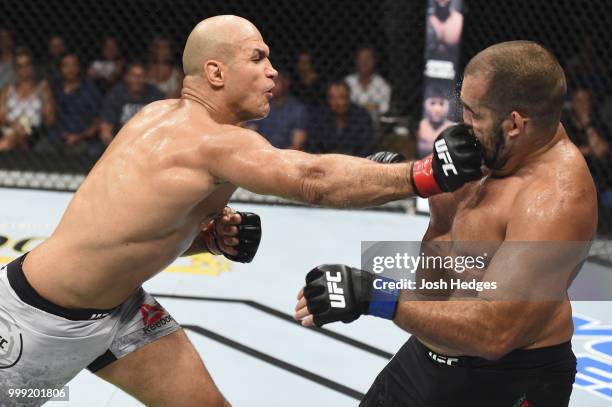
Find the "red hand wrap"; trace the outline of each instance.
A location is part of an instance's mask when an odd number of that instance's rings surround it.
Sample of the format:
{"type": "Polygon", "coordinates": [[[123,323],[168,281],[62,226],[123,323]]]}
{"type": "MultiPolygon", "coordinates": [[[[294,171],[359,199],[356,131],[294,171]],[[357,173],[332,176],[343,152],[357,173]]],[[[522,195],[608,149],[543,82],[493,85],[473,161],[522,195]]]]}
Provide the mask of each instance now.
{"type": "Polygon", "coordinates": [[[216,241],[214,227],[215,229],[215,221],[211,221],[208,225],[206,229],[204,230],[203,235],[204,243],[206,247],[211,254],[217,255],[221,255],[222,253],[219,248],[216,241]]]}
{"type": "Polygon", "coordinates": [[[411,171],[411,180],[416,193],[421,197],[426,198],[443,192],[438,185],[433,174],[432,163],[433,157],[429,156],[421,160],[414,161],[411,171]]]}

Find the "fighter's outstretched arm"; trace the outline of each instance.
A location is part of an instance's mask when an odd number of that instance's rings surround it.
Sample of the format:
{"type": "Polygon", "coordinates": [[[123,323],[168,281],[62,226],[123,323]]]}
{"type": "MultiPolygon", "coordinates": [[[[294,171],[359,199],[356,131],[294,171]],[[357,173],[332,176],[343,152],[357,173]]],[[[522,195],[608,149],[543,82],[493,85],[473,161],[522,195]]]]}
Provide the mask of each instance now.
{"type": "Polygon", "coordinates": [[[220,139],[202,147],[212,175],[253,192],[266,195],[274,195],[293,200],[318,205],[336,207],[362,207],[404,198],[414,195],[413,189],[409,179],[409,163],[383,165],[361,158],[335,154],[325,155],[315,155],[293,150],[276,149],[257,133],[246,129],[241,129],[225,135],[220,139]]]}
{"type": "Polygon", "coordinates": [[[436,156],[415,162],[382,165],[365,159],[337,154],[315,155],[293,150],[280,150],[273,147],[257,133],[246,129],[237,129],[202,145],[201,149],[210,173],[214,176],[259,194],[274,195],[311,204],[334,207],[361,207],[377,205],[390,201],[417,195],[425,196],[456,189],[466,182],[480,177],[481,152],[479,144],[466,125],[458,125],[446,130],[439,136],[440,150],[436,156]]]}

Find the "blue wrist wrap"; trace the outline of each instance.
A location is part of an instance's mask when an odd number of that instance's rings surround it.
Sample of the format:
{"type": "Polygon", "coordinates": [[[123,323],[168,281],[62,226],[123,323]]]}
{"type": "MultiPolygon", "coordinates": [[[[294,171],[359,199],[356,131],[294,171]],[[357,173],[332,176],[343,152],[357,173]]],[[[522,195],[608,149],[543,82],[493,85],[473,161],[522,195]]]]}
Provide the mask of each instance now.
{"type": "Polygon", "coordinates": [[[367,312],[367,314],[383,318],[393,320],[397,306],[397,302],[400,292],[401,291],[395,288],[391,289],[382,289],[383,282],[391,282],[395,283],[395,280],[382,276],[378,276],[373,283],[373,289],[367,312]],[[382,288],[376,288],[377,286],[382,288]]]}

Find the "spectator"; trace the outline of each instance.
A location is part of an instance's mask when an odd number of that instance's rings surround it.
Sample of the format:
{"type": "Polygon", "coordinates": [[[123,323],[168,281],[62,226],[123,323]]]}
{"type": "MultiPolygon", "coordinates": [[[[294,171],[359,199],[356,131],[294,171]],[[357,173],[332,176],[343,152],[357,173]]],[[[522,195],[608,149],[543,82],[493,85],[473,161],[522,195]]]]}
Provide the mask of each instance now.
{"type": "Polygon", "coordinates": [[[453,59],[458,49],[458,44],[460,39],[463,26],[463,15],[458,11],[452,8],[451,0],[432,0],[433,4],[433,8],[428,18],[428,32],[432,37],[428,39],[428,43],[434,45],[427,49],[426,59],[436,59],[449,60],[453,59]]]}
{"type": "Polygon", "coordinates": [[[35,79],[33,63],[31,55],[24,51],[17,51],[15,58],[15,64],[16,78],[14,82],[5,86],[0,93],[0,125],[2,135],[0,139],[0,151],[17,149],[24,151],[28,150],[41,135],[44,128],[53,125],[55,118],[52,94],[46,81],[39,81],[35,79]]]}
{"type": "Polygon", "coordinates": [[[449,101],[438,87],[427,87],[423,108],[425,116],[420,122],[417,133],[417,150],[419,157],[423,157],[431,153],[433,149],[433,143],[438,134],[448,127],[455,123],[448,120],[449,108],[449,101]]]}
{"type": "Polygon", "coordinates": [[[590,90],[583,88],[579,88],[574,91],[570,101],[569,108],[564,114],[564,118],[563,122],[572,141],[579,147],[584,156],[590,159],[603,160],[608,156],[609,148],[602,123],[593,105],[593,96],[590,90]]]}
{"type": "Polygon", "coordinates": [[[308,151],[316,153],[339,153],[360,156],[366,156],[374,152],[374,139],[372,123],[369,115],[365,110],[350,102],[350,90],[345,81],[338,81],[330,84],[327,91],[327,105],[313,111],[313,116],[309,118],[307,126],[307,139],[308,151]]]}
{"type": "Polygon", "coordinates": [[[157,100],[163,99],[164,95],[154,86],[146,83],[145,66],[139,62],[133,62],[128,67],[123,81],[116,85],[106,96],[101,116],[100,132],[100,136],[104,144],[108,145],[121,127],[130,119],[143,107],[147,104],[157,100]]]}
{"type": "Polygon", "coordinates": [[[313,107],[322,106],[324,99],[324,88],[322,84],[321,79],[315,69],[312,61],[311,54],[307,51],[303,51],[298,56],[295,67],[296,78],[293,84],[292,94],[303,103],[306,107],[313,107]]]}
{"type": "Polygon", "coordinates": [[[47,58],[43,65],[43,76],[53,88],[61,79],[60,69],[59,67],[61,59],[66,52],[66,47],[64,38],[59,35],[53,35],[49,38],[47,58]]]}
{"type": "Polygon", "coordinates": [[[388,112],[391,96],[391,88],[384,78],[375,72],[375,59],[374,50],[370,47],[363,47],[357,50],[355,64],[356,62],[356,73],[349,75],[345,79],[350,88],[351,96],[351,101],[355,103],[369,112],[374,122],[378,123],[378,116],[388,112]]]}
{"type": "Polygon", "coordinates": [[[170,39],[160,37],[154,40],[151,45],[149,53],[149,64],[147,70],[147,81],[155,86],[164,94],[166,98],[179,98],[182,87],[183,74],[182,71],[174,62],[174,53],[170,39]]]}
{"type": "Polygon", "coordinates": [[[14,70],[14,50],[12,34],[7,28],[0,28],[0,90],[7,84],[13,81],[15,73],[14,70]]]}
{"type": "Polygon", "coordinates": [[[119,80],[123,72],[124,65],[124,61],[120,53],[119,46],[116,39],[112,37],[106,37],[103,41],[101,49],[101,57],[93,62],[88,69],[88,75],[90,79],[94,81],[104,93],[114,86],[119,80]]]}
{"type": "Polygon", "coordinates": [[[252,122],[256,130],[266,137],[271,144],[278,148],[289,148],[299,150],[303,149],[306,138],[305,128],[306,122],[306,114],[305,107],[295,98],[289,92],[291,81],[287,72],[280,70],[275,80],[275,87],[272,89],[273,97],[270,104],[270,111],[267,117],[258,121],[252,122]]]}
{"type": "MultiPolygon", "coordinates": [[[[62,146],[63,151],[80,152],[87,150],[93,152],[95,142],[93,140],[97,133],[98,127],[98,115],[101,103],[101,94],[95,85],[82,77],[79,57],[75,54],[69,53],[62,57],[60,63],[61,78],[54,88],[57,120],[55,126],[49,132],[49,139],[54,146],[62,146]]],[[[44,149],[44,143],[40,143],[37,149],[44,149]]]]}

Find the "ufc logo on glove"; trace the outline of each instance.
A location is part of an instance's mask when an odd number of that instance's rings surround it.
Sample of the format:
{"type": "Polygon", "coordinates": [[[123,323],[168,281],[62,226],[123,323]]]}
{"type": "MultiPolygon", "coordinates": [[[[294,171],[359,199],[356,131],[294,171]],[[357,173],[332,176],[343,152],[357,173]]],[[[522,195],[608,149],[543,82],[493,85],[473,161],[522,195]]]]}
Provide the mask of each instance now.
{"type": "Polygon", "coordinates": [[[344,296],[344,292],[343,288],[337,286],[337,284],[342,282],[342,276],[340,272],[335,273],[335,276],[332,276],[331,272],[327,271],[326,274],[327,284],[329,295],[330,303],[331,307],[338,308],[345,308],[346,305],[344,296]]]}
{"type": "Polygon", "coordinates": [[[444,139],[440,139],[435,142],[434,146],[437,153],[438,158],[444,163],[442,167],[445,175],[448,176],[449,174],[449,170],[453,172],[455,175],[459,175],[454,165],[451,157],[448,151],[448,148],[444,139]]]}
{"type": "Polygon", "coordinates": [[[363,314],[372,315],[392,320],[397,306],[397,301],[399,297],[399,290],[375,290],[373,284],[375,278],[391,281],[385,277],[376,277],[374,273],[339,264],[325,264],[314,268],[306,275],[306,285],[302,291],[307,301],[308,310],[313,316],[314,325],[321,326],[329,322],[340,321],[347,323],[353,321],[363,314]]]}

